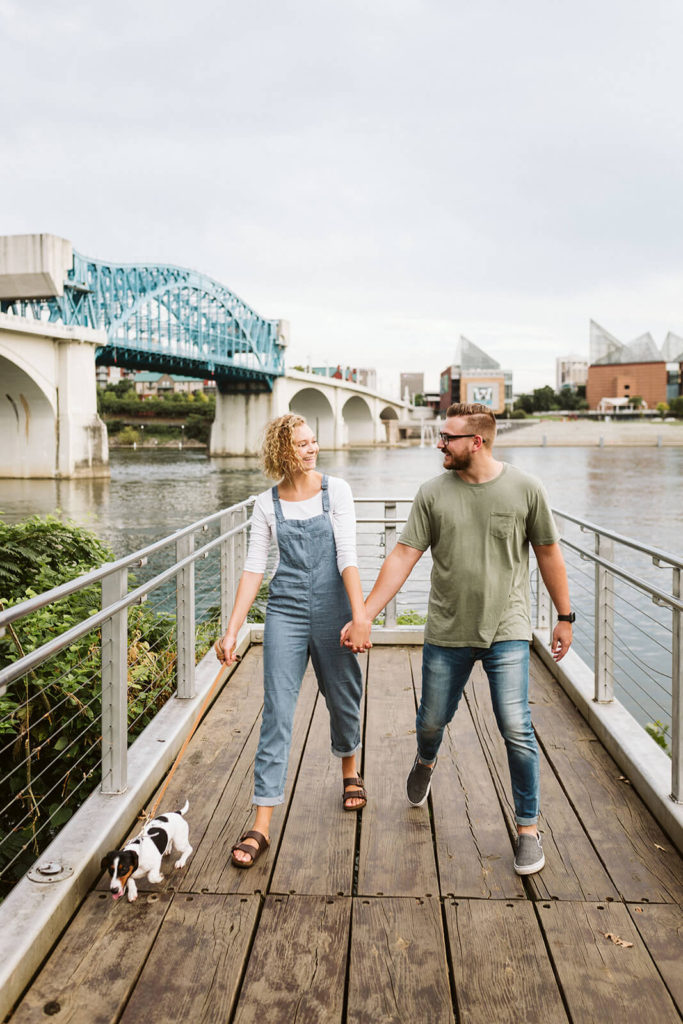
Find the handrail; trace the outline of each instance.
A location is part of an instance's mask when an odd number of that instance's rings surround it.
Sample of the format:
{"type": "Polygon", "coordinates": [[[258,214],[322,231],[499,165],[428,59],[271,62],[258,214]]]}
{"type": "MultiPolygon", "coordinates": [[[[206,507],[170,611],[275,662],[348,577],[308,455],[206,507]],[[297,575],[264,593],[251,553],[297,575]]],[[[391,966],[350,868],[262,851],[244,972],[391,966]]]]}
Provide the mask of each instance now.
{"type": "Polygon", "coordinates": [[[622,545],[650,556],[656,564],[663,563],[675,568],[683,568],[683,559],[640,542],[626,537],[618,533],[597,526],[577,517],[553,508],[553,513],[561,518],[581,527],[582,531],[589,531],[599,536],[605,537],[622,545]]]}
{"type": "MultiPolygon", "coordinates": [[[[182,538],[206,528],[224,514],[225,510],[221,510],[178,530],[172,534],[114,562],[105,563],[101,566],[66,583],[54,588],[26,601],[0,612],[0,635],[4,626],[22,617],[110,576],[121,569],[133,567],[142,567],[150,556],[182,538]]],[[[240,509],[256,500],[253,495],[231,507],[231,511],[240,509]]]]}
{"type": "MultiPolygon", "coordinates": [[[[0,671],[0,689],[33,669],[39,664],[70,645],[117,614],[140,602],[142,598],[155,589],[176,576],[186,567],[191,565],[210,551],[230,537],[242,532],[251,521],[249,517],[245,522],[222,534],[151,579],[128,593],[126,597],[106,605],[103,609],[26,655],[0,671]]],[[[29,601],[15,607],[21,608],[32,603],[29,601]]],[[[182,533],[171,535],[175,541],[182,533]]]]}
{"type": "Polygon", "coordinates": [[[683,612],[683,601],[653,586],[641,578],[592,552],[586,550],[562,537],[561,544],[579,554],[582,559],[590,561],[608,570],[609,572],[649,594],[654,602],[683,612]]]}

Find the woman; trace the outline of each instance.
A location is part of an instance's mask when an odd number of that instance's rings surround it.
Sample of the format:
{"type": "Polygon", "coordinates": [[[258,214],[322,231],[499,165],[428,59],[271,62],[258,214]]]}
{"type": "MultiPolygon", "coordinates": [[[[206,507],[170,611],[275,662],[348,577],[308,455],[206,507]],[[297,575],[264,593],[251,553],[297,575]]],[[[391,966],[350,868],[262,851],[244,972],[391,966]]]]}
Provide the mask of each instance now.
{"type": "Polygon", "coordinates": [[[254,803],[257,809],[253,826],[232,849],[232,863],[239,868],[250,868],[270,843],[269,827],[274,807],[284,801],[285,781],[296,702],[310,652],[319,687],[330,713],[332,752],[342,760],[343,810],[358,811],[368,802],[355,758],[360,748],[360,708],[362,676],[356,655],[339,641],[341,627],[352,617],[350,640],[358,650],[370,645],[355,546],[355,519],[352,494],[346,481],[316,472],[318,445],[313,432],[302,417],[289,413],[270,422],[266,428],[261,460],[266,475],[281,482],[257,497],[254,507],[248,553],[227,630],[216,646],[219,658],[229,664],[234,662],[237,635],[256,596],[264,574],[269,546],[274,539],[278,549],[278,563],[270,584],[264,635],[264,709],[255,766],[254,803]]]}

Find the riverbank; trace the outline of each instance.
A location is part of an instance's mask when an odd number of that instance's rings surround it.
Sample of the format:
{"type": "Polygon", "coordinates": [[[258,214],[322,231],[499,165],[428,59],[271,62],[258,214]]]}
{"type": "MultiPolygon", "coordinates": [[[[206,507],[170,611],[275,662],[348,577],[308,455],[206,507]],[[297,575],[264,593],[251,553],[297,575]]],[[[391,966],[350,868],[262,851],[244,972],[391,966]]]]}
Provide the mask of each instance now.
{"type": "Polygon", "coordinates": [[[619,447],[656,447],[683,446],[683,421],[670,422],[654,421],[631,421],[623,422],[579,419],[575,420],[541,420],[530,423],[523,422],[507,430],[502,428],[497,435],[496,447],[541,447],[545,446],[572,447],[578,446],[619,447]]]}

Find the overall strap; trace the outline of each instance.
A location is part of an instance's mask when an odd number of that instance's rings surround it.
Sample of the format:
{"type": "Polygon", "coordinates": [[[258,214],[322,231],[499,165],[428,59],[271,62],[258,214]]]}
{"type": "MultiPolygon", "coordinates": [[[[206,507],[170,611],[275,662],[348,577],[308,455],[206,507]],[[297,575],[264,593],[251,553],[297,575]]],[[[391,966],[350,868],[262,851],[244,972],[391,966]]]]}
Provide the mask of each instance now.
{"type": "Polygon", "coordinates": [[[279,495],[278,485],[272,486],[271,492],[273,501],[274,511],[277,523],[280,524],[284,523],[284,518],[280,502],[279,495]]]}
{"type": "Polygon", "coordinates": [[[330,509],[329,495],[328,488],[328,479],[327,475],[322,475],[322,505],[324,513],[329,513],[330,509]]]}

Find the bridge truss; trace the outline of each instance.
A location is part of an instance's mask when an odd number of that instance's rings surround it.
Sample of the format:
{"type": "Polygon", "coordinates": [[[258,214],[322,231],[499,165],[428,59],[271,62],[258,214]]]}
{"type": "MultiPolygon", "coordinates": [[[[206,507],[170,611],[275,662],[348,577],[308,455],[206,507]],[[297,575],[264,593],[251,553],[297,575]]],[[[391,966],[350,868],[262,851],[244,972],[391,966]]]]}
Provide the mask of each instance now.
{"type": "Polygon", "coordinates": [[[97,351],[97,363],[212,378],[227,385],[252,382],[272,389],[274,378],[283,374],[285,338],[283,321],[264,319],[226,287],[204,275],[177,266],[144,264],[114,265],[73,253],[73,267],[68,271],[62,294],[41,298],[2,300],[0,311],[54,323],[105,329],[108,343],[97,351]]]}

